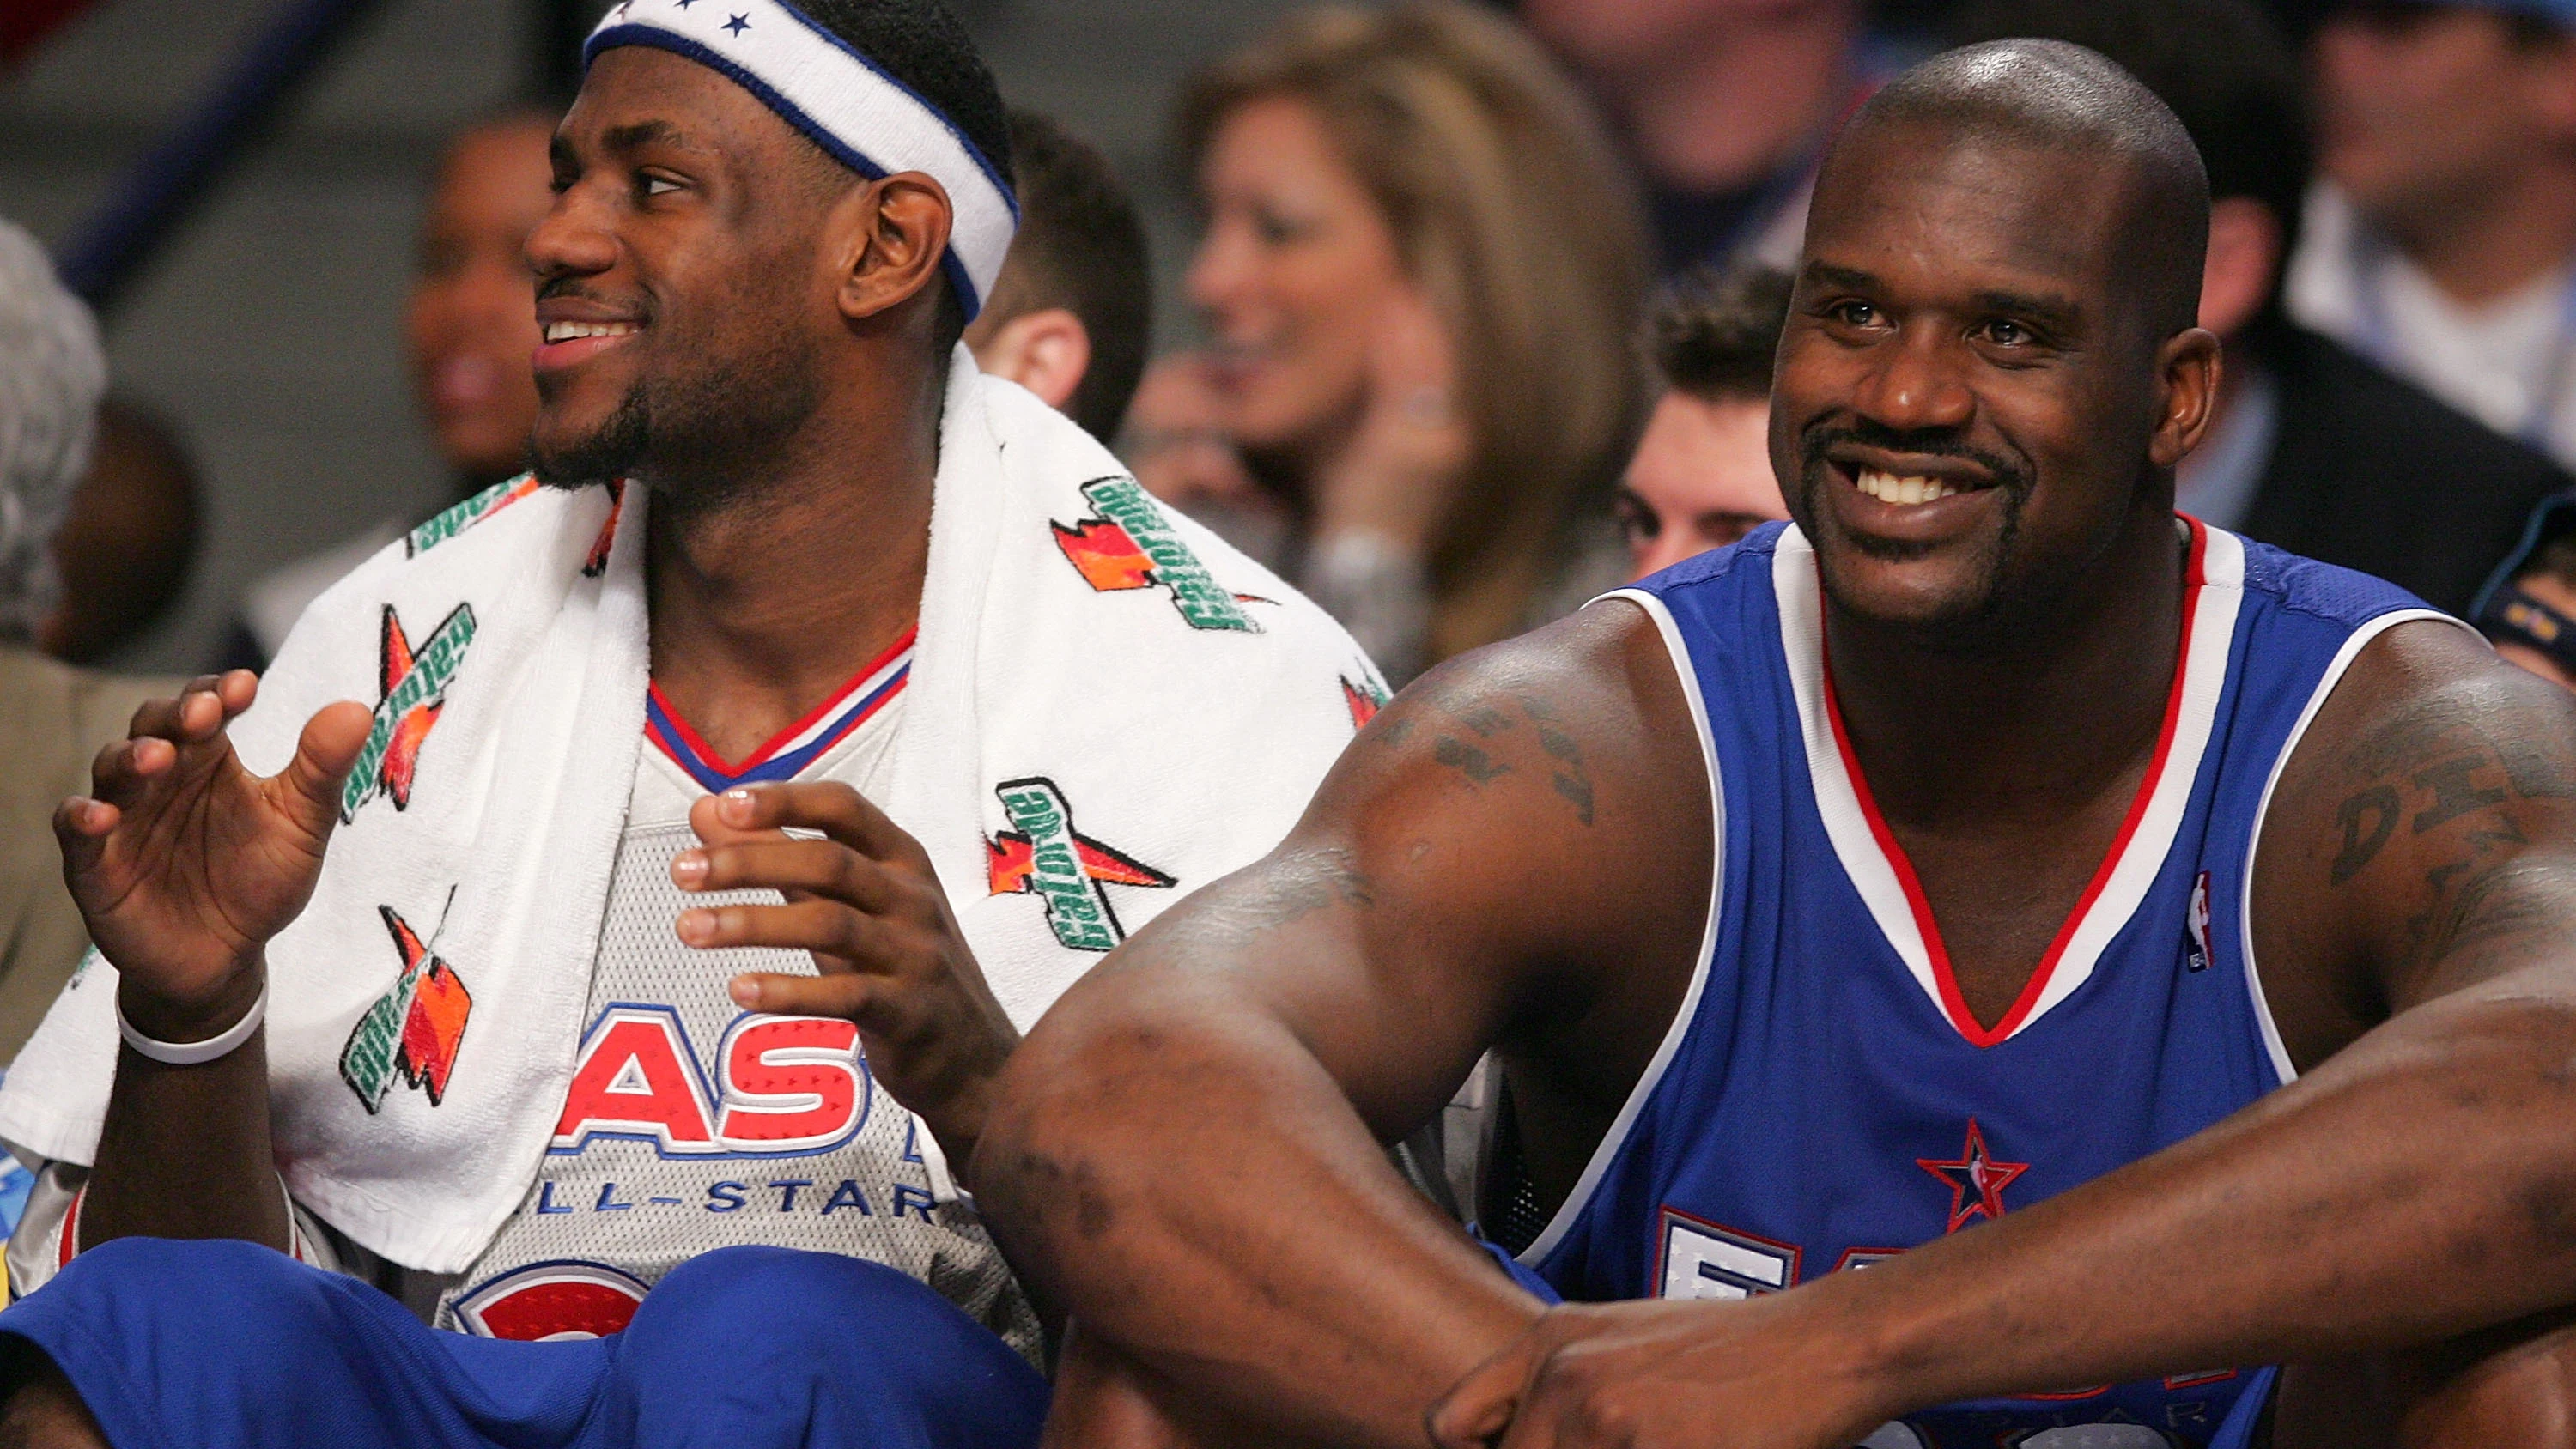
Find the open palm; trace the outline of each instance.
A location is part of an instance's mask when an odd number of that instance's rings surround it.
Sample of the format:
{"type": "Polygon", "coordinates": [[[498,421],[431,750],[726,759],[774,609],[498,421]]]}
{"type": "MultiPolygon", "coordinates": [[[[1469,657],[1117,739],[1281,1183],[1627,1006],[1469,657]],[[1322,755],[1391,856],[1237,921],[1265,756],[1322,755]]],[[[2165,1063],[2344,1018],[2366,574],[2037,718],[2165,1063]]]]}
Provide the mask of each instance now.
{"type": "Polygon", "coordinates": [[[277,777],[259,778],[244,768],[224,731],[256,697],[256,677],[241,671],[194,681],[178,698],[152,701],[137,712],[129,738],[103,750],[93,766],[93,796],[67,800],[55,816],[69,886],[99,950],[135,989],[179,1007],[209,1000],[252,964],[263,945],[297,916],[311,896],[338,808],[339,785],[354,761],[371,722],[365,707],[350,702],[328,706],[306,723],[294,760],[277,777]]]}

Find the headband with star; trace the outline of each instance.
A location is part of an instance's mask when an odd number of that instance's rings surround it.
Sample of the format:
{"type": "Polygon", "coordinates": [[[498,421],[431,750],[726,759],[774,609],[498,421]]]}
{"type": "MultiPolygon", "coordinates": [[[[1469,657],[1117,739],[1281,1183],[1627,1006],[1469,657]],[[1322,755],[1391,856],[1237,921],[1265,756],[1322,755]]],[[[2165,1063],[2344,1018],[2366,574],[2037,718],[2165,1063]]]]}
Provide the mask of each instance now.
{"type": "Polygon", "coordinates": [[[660,48],[705,65],[740,85],[843,164],[871,179],[906,170],[927,173],[947,190],[954,215],[945,266],[969,320],[977,314],[998,276],[1017,224],[1017,202],[989,160],[939,109],[784,0],[627,0],[612,7],[583,47],[585,68],[604,50],[632,44],[660,48]]]}

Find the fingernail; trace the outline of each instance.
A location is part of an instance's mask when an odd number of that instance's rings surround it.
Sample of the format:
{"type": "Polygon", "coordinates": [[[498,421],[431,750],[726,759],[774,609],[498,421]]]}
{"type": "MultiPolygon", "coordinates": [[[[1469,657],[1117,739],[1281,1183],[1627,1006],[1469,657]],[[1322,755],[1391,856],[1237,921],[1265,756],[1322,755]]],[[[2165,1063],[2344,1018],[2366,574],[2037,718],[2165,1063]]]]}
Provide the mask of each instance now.
{"type": "Polygon", "coordinates": [[[738,1005],[747,1008],[757,1007],[759,1001],[760,991],[758,984],[750,977],[738,977],[729,982],[729,994],[738,1005]]]}
{"type": "Polygon", "coordinates": [[[676,856],[670,865],[670,872],[675,881],[684,888],[693,888],[707,873],[710,864],[704,853],[691,849],[676,856]]]}
{"type": "Polygon", "coordinates": [[[713,935],[715,922],[713,912],[701,909],[685,911],[677,919],[677,933],[683,941],[692,944],[702,943],[713,935]]]}
{"type": "Polygon", "coordinates": [[[720,810],[731,823],[747,823],[751,817],[753,802],[753,793],[747,789],[737,788],[726,791],[721,798],[720,810]]]}

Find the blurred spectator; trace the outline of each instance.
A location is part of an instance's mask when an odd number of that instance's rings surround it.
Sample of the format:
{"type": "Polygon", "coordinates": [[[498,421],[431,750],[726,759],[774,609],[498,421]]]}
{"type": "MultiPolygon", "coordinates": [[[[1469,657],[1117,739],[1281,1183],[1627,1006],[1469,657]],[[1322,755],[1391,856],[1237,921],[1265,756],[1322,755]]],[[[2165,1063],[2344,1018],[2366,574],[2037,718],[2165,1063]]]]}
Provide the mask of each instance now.
{"type": "Polygon", "coordinates": [[[1009,117],[1012,164],[1021,222],[990,300],[963,336],[984,371],[1017,382],[1069,416],[1106,445],[1113,443],[1144,368],[1151,332],[1151,279],[1145,234],[1132,203],[1102,154],[1046,116],[1015,110],[1009,117]]]}
{"type": "Polygon", "coordinates": [[[2464,611],[2497,561],[2511,550],[2535,504],[2570,481],[2547,457],[2499,435],[2329,339],[2290,323],[2278,303],[2282,265],[2295,239],[2308,172],[2298,66],[2286,42],[2253,0],[1977,0],[1960,17],[1963,42],[2026,34],[2083,43],[2129,69],[2172,106],[2204,155],[2214,200],[2199,322],[2227,343],[2219,413],[2177,479],[2182,511],[2306,556],[2380,575],[2453,612],[2464,611]]]}
{"type": "Polygon", "coordinates": [[[2576,691],[2576,495],[2563,495],[2537,509],[2522,542],[2478,601],[2475,622],[2504,659],[2563,687],[2576,691]]]}
{"type": "Polygon", "coordinates": [[[2311,198],[2306,240],[2290,279],[2290,307],[2304,321],[2343,340],[2495,428],[2576,463],[2576,95],[2576,0],[2488,0],[2484,3],[2397,3],[2336,5],[2314,38],[2323,183],[2311,198]]]}
{"type": "Polygon", "coordinates": [[[1297,520],[1291,576],[1346,623],[1392,679],[1554,616],[1618,568],[1606,507],[1642,402],[1630,343],[1648,262],[1637,205],[1609,143],[1579,95],[1510,22],[1451,0],[1422,0],[1381,12],[1336,5],[1307,12],[1201,75],[1185,93],[1179,125],[1208,223],[1187,286],[1215,341],[1205,367],[1222,420],[1255,477],[1297,520]]]}
{"type": "Polygon", "coordinates": [[[56,606],[37,631],[44,651],[73,664],[97,664],[147,631],[170,611],[184,586],[199,543],[201,518],[196,468],[166,420],[130,400],[110,397],[101,405],[89,465],[51,546],[62,588],[56,606]]]}
{"type": "Polygon", "coordinates": [[[1149,366],[1131,405],[1126,422],[1124,452],[1139,482],[1157,497],[1182,509],[1242,550],[1276,569],[1283,568],[1292,525],[1285,503],[1255,482],[1227,431],[1227,405],[1215,379],[1213,358],[1201,353],[1175,353],[1149,366]]]}
{"type": "Polygon", "coordinates": [[[1675,283],[1650,319],[1647,338],[1651,361],[1664,386],[1627,470],[1618,505],[1635,579],[1644,577],[1705,551],[1735,543],[1765,522],[1789,517],[1768,449],[1769,398],[1774,362],[1790,301],[1791,276],[1770,267],[1750,266],[1730,274],[1694,273],[1675,283]]]}
{"type": "MultiPolygon", "coordinates": [[[[547,151],[558,113],[529,107],[498,115],[459,134],[444,157],[419,238],[418,274],[405,322],[417,398],[461,499],[523,471],[537,404],[531,358],[541,338],[534,318],[534,279],[524,255],[524,239],[552,208],[552,173],[547,151]]],[[[387,518],[359,538],[288,565],[255,583],[245,594],[240,625],[222,660],[228,666],[263,668],[311,600],[402,532],[411,520],[387,518]]]]}
{"type": "Polygon", "coordinates": [[[1798,261],[1814,169],[1839,122],[1898,66],[1866,39],[1861,0],[1521,0],[1521,14],[1534,33],[1577,74],[1608,114],[1648,187],[1652,218],[1666,270],[1750,259],[1786,269],[1798,261]]]}
{"type": "Polygon", "coordinates": [[[122,679],[81,670],[45,657],[33,647],[34,632],[53,610],[57,575],[49,547],[88,459],[106,372],[96,332],[86,308],[61,287],[43,250],[21,229],[0,221],[0,763],[0,970],[0,1062],[14,1057],[86,949],[84,927],[63,883],[50,817],[65,797],[88,790],[90,760],[103,745],[124,735],[130,714],[144,699],[168,689],[166,682],[122,679]]]}

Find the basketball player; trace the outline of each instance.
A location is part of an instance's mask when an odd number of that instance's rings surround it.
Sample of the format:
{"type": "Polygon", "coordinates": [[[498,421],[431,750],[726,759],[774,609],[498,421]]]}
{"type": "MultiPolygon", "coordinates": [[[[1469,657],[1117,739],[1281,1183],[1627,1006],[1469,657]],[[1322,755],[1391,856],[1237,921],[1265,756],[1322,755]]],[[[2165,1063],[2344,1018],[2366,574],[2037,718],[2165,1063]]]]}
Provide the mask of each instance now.
{"type": "MultiPolygon", "coordinates": [[[[1050,1433],[1061,1444],[1332,1442],[1465,1448],[2241,1445],[2281,1365],[2437,1342],[2576,1300],[2576,707],[2395,589],[2174,517],[2172,471],[2203,433],[2217,381],[2215,339],[2193,326],[2208,204],[2201,164],[2173,115],[2125,73],[2078,47],[2019,40],[1936,57],[1879,93],[1837,142],[1820,181],[1773,395],[1772,450],[1796,519],[1425,679],[1374,721],[1277,853],[1173,912],[1062,1001],[1007,1070],[974,1169],[988,1219],[1078,1323],[1050,1433]],[[1481,1221],[1512,1275],[1405,1189],[1376,1148],[1427,1119],[1490,1050],[1507,1085],[1481,1221]]],[[[2545,1319],[2459,1343],[2415,1384],[2409,1442],[2543,1443],[2559,1370],[2545,1319]]],[[[2282,1443],[2318,1399],[2280,1396],[2282,1443]]]]}
{"type": "Polygon", "coordinates": [[[583,89],[551,143],[555,206],[534,234],[538,470],[424,524],[321,597],[264,678],[234,673],[146,706],[54,822],[96,951],[0,1085],[0,1137],[47,1165],[8,1259],[15,1301],[0,1318],[1,1443],[1009,1446],[1033,1441],[1045,1400],[1039,1320],[945,1166],[969,1158],[993,1077],[1026,1026],[1132,924],[1277,842],[1382,687],[1322,611],[1151,502],[1077,424],[977,369],[959,339],[999,276],[1015,223],[1002,102],[962,26],[939,0],[631,0],[590,36],[583,89]]]}

